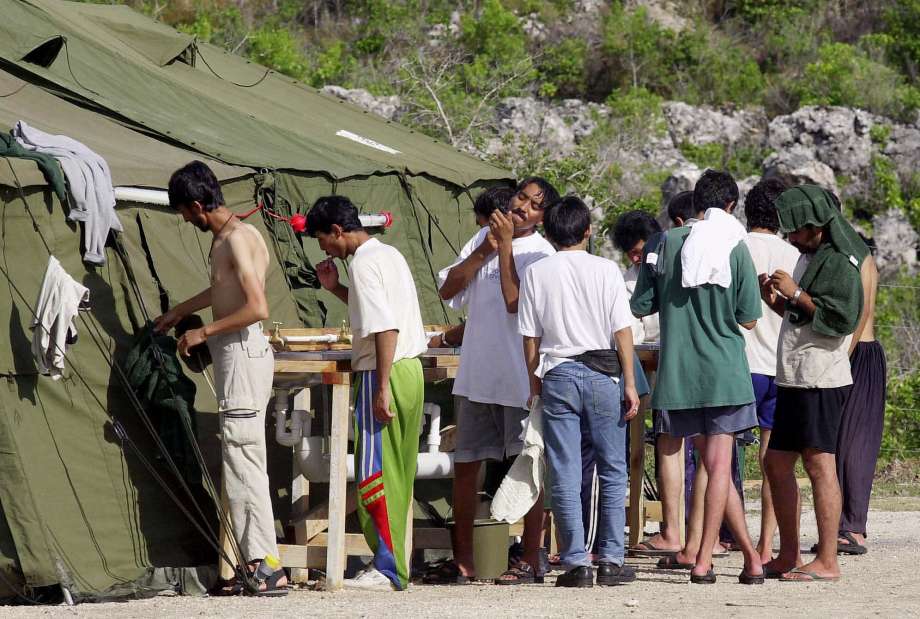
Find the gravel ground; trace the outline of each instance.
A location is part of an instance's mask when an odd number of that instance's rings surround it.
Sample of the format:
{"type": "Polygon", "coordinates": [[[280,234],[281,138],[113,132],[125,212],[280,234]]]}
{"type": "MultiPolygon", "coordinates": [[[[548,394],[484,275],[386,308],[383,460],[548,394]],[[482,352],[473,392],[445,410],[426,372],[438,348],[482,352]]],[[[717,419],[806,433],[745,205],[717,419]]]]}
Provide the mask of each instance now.
{"type": "MultiPolygon", "coordinates": [[[[625,615],[630,616],[713,616],[777,617],[800,616],[822,617],[905,616],[920,617],[920,581],[917,577],[917,557],[920,552],[920,511],[871,511],[870,516],[870,552],[862,557],[842,557],[843,578],[837,583],[784,583],[773,581],[755,588],[736,583],[742,564],[739,552],[716,562],[717,584],[712,586],[690,585],[687,572],[655,570],[653,560],[632,559],[628,562],[636,567],[640,578],[632,585],[576,590],[554,588],[551,576],[544,585],[521,587],[474,585],[463,587],[414,586],[405,593],[390,593],[294,591],[284,599],[212,599],[161,595],[153,599],[120,603],[85,604],[74,607],[20,607],[3,609],[3,617],[44,617],[48,616],[120,618],[299,616],[398,617],[537,617],[562,616],[568,617],[625,615]]],[[[809,547],[816,539],[813,512],[803,514],[803,547],[809,547]]],[[[757,515],[750,519],[751,531],[757,524],[757,515]]],[[[885,504],[887,509],[898,510],[898,505],[885,504]]],[[[903,507],[917,509],[915,501],[903,507]]]]}

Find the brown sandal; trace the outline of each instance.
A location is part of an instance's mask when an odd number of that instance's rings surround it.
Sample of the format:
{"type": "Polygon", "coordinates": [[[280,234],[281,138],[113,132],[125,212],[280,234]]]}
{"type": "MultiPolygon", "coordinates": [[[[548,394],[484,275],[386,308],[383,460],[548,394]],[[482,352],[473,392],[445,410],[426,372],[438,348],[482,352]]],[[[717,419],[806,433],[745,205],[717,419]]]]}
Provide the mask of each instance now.
{"type": "Polygon", "coordinates": [[[499,585],[543,584],[545,576],[536,574],[534,569],[527,562],[521,561],[514,566],[502,573],[499,577],[494,580],[494,584],[499,585]]]}

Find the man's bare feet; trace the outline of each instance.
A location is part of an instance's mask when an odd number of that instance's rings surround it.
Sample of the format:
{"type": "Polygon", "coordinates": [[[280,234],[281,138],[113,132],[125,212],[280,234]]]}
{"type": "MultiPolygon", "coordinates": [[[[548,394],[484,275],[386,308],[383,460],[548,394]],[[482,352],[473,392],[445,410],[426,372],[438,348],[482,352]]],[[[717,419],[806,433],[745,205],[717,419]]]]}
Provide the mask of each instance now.
{"type": "Polygon", "coordinates": [[[678,552],[681,548],[680,540],[669,541],[659,533],[652,536],[629,548],[630,552],[678,552]]]}
{"type": "Polygon", "coordinates": [[[763,571],[768,578],[777,578],[793,569],[800,567],[803,565],[800,557],[794,561],[782,560],[778,557],[762,564],[763,571]]]}
{"type": "Polygon", "coordinates": [[[765,544],[761,540],[756,547],[756,550],[760,557],[761,563],[765,564],[771,561],[773,557],[772,554],[772,544],[765,544]]]}
{"type": "Polygon", "coordinates": [[[832,580],[839,579],[840,575],[839,565],[830,566],[820,563],[817,560],[790,570],[782,574],[781,579],[787,581],[803,581],[832,580]]]}

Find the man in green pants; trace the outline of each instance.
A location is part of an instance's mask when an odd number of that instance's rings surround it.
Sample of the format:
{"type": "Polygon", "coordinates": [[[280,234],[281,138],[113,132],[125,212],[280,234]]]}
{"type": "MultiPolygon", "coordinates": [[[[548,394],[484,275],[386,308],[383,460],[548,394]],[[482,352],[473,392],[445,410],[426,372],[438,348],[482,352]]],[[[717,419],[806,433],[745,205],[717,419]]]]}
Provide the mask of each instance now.
{"type": "Polygon", "coordinates": [[[320,247],[330,258],[318,264],[316,268],[321,285],[347,304],[353,337],[352,368],[356,375],[355,426],[355,477],[358,493],[358,514],[367,541],[374,554],[374,560],[354,578],[345,581],[345,587],[375,590],[403,590],[408,586],[411,540],[409,523],[422,417],[424,389],[422,368],[418,357],[427,347],[414,281],[406,261],[396,249],[370,237],[361,225],[357,208],[344,196],[331,196],[318,199],[307,215],[307,232],[318,240],[320,247]],[[352,256],[348,271],[351,288],[341,285],[334,259],[352,256]]]}

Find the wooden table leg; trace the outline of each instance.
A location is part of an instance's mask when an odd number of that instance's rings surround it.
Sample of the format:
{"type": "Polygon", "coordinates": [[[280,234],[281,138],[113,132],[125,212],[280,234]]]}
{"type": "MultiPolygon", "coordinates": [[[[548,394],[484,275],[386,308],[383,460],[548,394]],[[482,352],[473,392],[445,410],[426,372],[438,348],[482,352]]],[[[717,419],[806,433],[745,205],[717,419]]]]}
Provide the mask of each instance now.
{"type": "Polygon", "coordinates": [[[630,546],[637,544],[642,540],[645,522],[645,511],[643,485],[644,475],[645,443],[645,418],[647,410],[647,398],[642,398],[638,414],[629,423],[630,448],[629,461],[629,509],[628,513],[629,541],[630,546]]]}
{"type": "Polygon", "coordinates": [[[332,379],[336,382],[332,386],[329,499],[329,519],[326,576],[326,589],[332,591],[341,589],[343,585],[346,556],[345,551],[345,530],[347,479],[346,459],[348,455],[347,449],[348,427],[350,420],[349,410],[350,394],[350,375],[345,373],[336,373],[332,379]]]}
{"type": "MultiPolygon", "coordinates": [[[[306,545],[308,541],[306,522],[297,516],[308,514],[310,507],[310,483],[300,469],[298,461],[296,457],[291,459],[293,463],[291,497],[292,505],[292,513],[295,517],[293,527],[295,545],[306,545]]],[[[302,411],[309,415],[311,405],[310,388],[304,388],[294,396],[292,409],[302,411]]],[[[300,568],[291,568],[291,579],[293,583],[305,583],[308,579],[308,570],[300,568]]]]}

